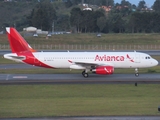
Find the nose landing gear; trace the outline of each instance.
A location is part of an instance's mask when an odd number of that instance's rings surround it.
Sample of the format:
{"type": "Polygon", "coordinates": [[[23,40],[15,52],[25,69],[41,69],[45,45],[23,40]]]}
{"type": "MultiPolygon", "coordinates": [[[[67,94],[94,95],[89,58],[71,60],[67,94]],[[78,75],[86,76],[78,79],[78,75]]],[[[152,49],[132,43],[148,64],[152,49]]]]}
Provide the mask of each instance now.
{"type": "Polygon", "coordinates": [[[135,70],[135,76],[138,77],[139,76],[138,69],[137,67],[135,70]]]}

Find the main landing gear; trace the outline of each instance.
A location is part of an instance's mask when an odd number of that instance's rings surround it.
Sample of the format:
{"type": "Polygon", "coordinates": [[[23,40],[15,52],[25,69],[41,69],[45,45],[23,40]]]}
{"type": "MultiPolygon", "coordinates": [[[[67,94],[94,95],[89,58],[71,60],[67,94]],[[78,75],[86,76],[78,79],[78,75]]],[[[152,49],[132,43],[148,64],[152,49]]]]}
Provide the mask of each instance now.
{"type": "MultiPolygon", "coordinates": [[[[83,72],[82,70],[82,75],[86,78],[88,78],[89,74],[88,76],[88,72],[89,71],[85,70],[83,72]]],[[[139,68],[135,68],[135,76],[138,77],[139,76],[138,69],[139,68]]]]}
{"type": "Polygon", "coordinates": [[[139,76],[138,69],[137,67],[135,70],[135,76],[138,77],[139,76]]]}
{"type": "Polygon", "coordinates": [[[89,76],[87,72],[87,70],[84,70],[82,73],[82,75],[86,78],[89,76]]]}

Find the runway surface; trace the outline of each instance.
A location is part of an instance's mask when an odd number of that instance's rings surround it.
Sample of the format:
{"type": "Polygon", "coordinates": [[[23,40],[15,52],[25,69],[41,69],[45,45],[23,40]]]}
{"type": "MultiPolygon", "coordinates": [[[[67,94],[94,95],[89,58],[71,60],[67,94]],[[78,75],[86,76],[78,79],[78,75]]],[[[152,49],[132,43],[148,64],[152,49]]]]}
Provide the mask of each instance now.
{"type": "Polygon", "coordinates": [[[39,67],[34,66],[26,64],[21,63],[17,64],[18,63],[14,64],[2,64],[0,65],[0,69],[26,69],[39,68],[39,67]]]}
{"type": "Polygon", "coordinates": [[[160,74],[140,74],[140,76],[136,78],[134,74],[116,74],[105,76],[107,75],[102,75],[90,74],[88,78],[84,78],[81,74],[0,74],[0,82],[1,86],[3,84],[130,84],[137,83],[150,84],[148,83],[156,84],[160,84],[160,74]]]}

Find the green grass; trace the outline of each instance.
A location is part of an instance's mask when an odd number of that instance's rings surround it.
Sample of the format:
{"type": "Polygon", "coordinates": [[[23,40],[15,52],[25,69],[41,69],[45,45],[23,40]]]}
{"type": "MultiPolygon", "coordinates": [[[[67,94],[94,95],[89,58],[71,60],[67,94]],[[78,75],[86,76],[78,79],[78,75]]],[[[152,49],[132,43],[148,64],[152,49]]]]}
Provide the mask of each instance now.
{"type": "MultiPolygon", "coordinates": [[[[159,37],[160,39],[160,34],[115,34],[102,34],[102,37],[98,38],[95,33],[87,33],[85,34],[69,34],[57,35],[53,35],[47,39],[45,35],[40,35],[37,37],[25,37],[26,40],[34,49],[43,51],[43,50],[47,49],[48,50],[149,50],[155,50],[160,49],[160,42],[159,37]]],[[[9,44],[6,35],[0,35],[0,49],[9,49],[9,44]]],[[[24,34],[23,32],[22,35],[24,34]]]]}
{"type": "Polygon", "coordinates": [[[43,117],[64,116],[103,116],[126,115],[160,115],[158,111],[158,107],[160,104],[160,85],[143,85],[139,84],[137,88],[133,85],[97,85],[91,84],[89,85],[25,85],[17,86],[19,85],[5,86],[0,86],[0,118],[6,118],[10,117],[11,118],[16,117],[14,118],[23,117],[43,117]]]}
{"type": "Polygon", "coordinates": [[[3,58],[4,57],[0,55],[0,65],[11,64],[23,64],[21,63],[20,63],[10,60],[3,58]]]}
{"type": "Polygon", "coordinates": [[[91,34],[92,33],[88,34],[72,34],[58,35],[54,35],[47,40],[46,40],[44,36],[36,37],[38,38],[31,37],[26,38],[27,41],[31,44],[38,44],[36,43],[43,44],[70,44],[82,44],[88,45],[92,44],[96,45],[111,44],[115,45],[119,44],[123,45],[128,44],[144,45],[155,44],[160,44],[160,39],[159,41],[160,34],[102,34],[102,37],[98,38],[97,39],[96,34],[91,34]]]}
{"type": "MultiPolygon", "coordinates": [[[[33,46],[36,45],[60,45],[58,44],[65,45],[75,45],[73,44],[80,45],[105,45],[103,44],[110,45],[149,45],[151,44],[156,45],[160,45],[160,39],[159,41],[160,35],[160,34],[102,34],[102,37],[98,38],[97,37],[95,33],[87,33],[85,34],[69,34],[57,35],[53,35],[47,39],[45,35],[41,35],[37,37],[25,37],[26,41],[31,45],[33,46]]],[[[7,35],[0,35],[0,44],[4,45],[2,44],[8,45],[7,35]]],[[[23,32],[22,35],[24,34],[23,32]]]]}

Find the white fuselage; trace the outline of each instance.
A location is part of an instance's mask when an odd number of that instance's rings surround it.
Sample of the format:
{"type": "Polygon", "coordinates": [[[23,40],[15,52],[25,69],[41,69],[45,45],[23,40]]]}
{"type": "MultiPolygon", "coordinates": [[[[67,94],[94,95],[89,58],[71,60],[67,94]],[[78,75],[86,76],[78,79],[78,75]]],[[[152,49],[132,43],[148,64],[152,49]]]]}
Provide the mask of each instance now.
{"type": "MultiPolygon", "coordinates": [[[[78,69],[83,69],[87,67],[85,66],[92,66],[89,64],[95,64],[103,66],[103,65],[112,66],[115,68],[144,68],[156,66],[158,63],[158,61],[154,59],[150,56],[148,54],[137,52],[33,52],[34,57],[36,58],[34,62],[40,62],[45,63],[45,64],[54,68],[72,68],[71,66],[76,64],[82,66],[77,68],[78,69]],[[39,60],[36,60],[37,59],[39,60]]],[[[23,60],[16,59],[8,56],[17,56],[17,54],[16,53],[12,53],[10,54],[5,54],[4,57],[8,59],[14,60],[19,62],[23,62],[23,60]]]]}

